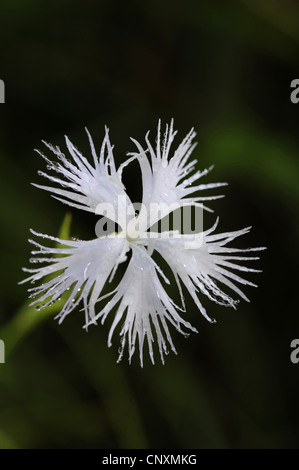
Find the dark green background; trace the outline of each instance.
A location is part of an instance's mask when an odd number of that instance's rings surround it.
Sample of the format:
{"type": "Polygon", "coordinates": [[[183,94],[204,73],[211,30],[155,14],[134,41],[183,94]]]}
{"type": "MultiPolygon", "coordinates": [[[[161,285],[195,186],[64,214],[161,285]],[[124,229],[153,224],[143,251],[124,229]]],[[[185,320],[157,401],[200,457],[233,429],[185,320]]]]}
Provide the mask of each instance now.
{"type": "MultiPolygon", "coordinates": [[[[80,1],[2,0],[0,7],[0,77],[6,83],[6,103],[0,105],[1,207],[1,304],[0,327],[10,323],[27,298],[25,286],[17,286],[30,256],[29,227],[56,236],[67,208],[30,184],[43,181],[35,172],[46,167],[33,148],[42,148],[41,139],[63,146],[63,134],[67,135],[88,156],[89,149],[83,126],[88,126],[99,149],[104,133],[104,124],[108,124],[118,164],[124,160],[126,151],[134,150],[130,135],[143,142],[146,130],[151,129],[154,137],[158,118],[168,121],[174,116],[180,139],[194,125],[199,144],[194,153],[201,169],[215,163],[215,168],[204,182],[227,181],[226,198],[212,203],[216,213],[221,216],[219,231],[234,230],[253,224],[253,231],[237,243],[239,247],[268,246],[257,265],[264,273],[247,277],[259,284],[259,289],[245,288],[252,303],[241,302],[237,311],[216,306],[207,299],[201,299],[217,323],[211,326],[203,319],[192,302],[188,300],[186,317],[200,332],[185,339],[173,330],[178,356],[170,354],[162,367],[157,354],[155,367],[146,359],[144,368],[140,369],[137,356],[130,367],[125,356],[122,363],[116,365],[118,337],[110,350],[106,346],[110,317],[105,326],[91,328],[87,335],[83,330],[83,312],[74,312],[60,327],[50,316],[17,343],[5,364],[0,364],[0,447],[35,448],[275,448],[298,447],[299,407],[298,402],[299,366],[290,362],[290,340],[299,337],[298,292],[299,106],[290,102],[290,82],[299,76],[299,4],[294,1],[251,0],[227,1],[80,1]]],[[[90,239],[94,237],[95,216],[73,210],[72,235],[90,239]]],[[[134,201],[140,194],[138,167],[133,165],[124,172],[128,190],[134,201]]],[[[213,214],[204,219],[206,229],[216,220],[213,214]]]]}

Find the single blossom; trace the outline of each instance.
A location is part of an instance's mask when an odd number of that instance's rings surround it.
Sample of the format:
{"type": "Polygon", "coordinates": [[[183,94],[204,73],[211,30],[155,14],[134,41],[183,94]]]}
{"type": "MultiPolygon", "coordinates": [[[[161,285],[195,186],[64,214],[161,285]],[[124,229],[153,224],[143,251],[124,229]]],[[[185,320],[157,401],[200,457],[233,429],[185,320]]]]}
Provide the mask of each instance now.
{"type": "Polygon", "coordinates": [[[48,170],[56,172],[60,177],[40,172],[42,176],[62,187],[35,185],[52,193],[53,197],[73,207],[96,213],[102,213],[99,207],[110,207],[109,217],[120,226],[120,230],[89,241],[63,240],[30,230],[38,239],[43,238],[55,243],[55,247],[45,246],[41,241],[29,240],[34,246],[31,262],[39,264],[37,268],[23,269],[30,274],[23,282],[43,280],[41,284],[28,289],[37,309],[44,308],[61,298],[65,291],[69,294],[58,316],[60,323],[76,307],[81,304],[85,313],[85,328],[99,321],[103,324],[108,315],[113,317],[108,339],[108,346],[112,345],[112,337],[116,327],[120,324],[121,346],[119,352],[119,361],[127,344],[130,363],[137,344],[141,366],[143,362],[144,343],[147,343],[150,359],[154,363],[153,342],[157,343],[162,363],[169,348],[176,353],[170,331],[170,325],[184,335],[197,330],[181,316],[185,313],[183,287],[188,291],[201,313],[208,321],[213,322],[203,305],[205,297],[221,305],[235,307],[238,301],[222,290],[227,288],[245,300],[249,300],[238,285],[256,286],[235,272],[259,272],[238,263],[260,258],[246,255],[265,248],[238,249],[230,247],[230,243],[236,238],[247,233],[251,229],[215,234],[218,219],[212,228],[196,233],[179,233],[176,229],[158,233],[149,230],[153,224],[173,211],[173,207],[202,206],[207,201],[219,198],[219,195],[201,196],[198,192],[217,188],[225,183],[198,184],[198,180],[207,174],[211,168],[201,171],[196,170],[197,160],[189,161],[193,149],[195,133],[193,128],[174,151],[172,145],[176,133],[173,129],[173,121],[167,126],[162,141],[161,136],[161,125],[159,121],[155,147],[151,143],[147,132],[145,139],[145,148],[132,138],[137,148],[120,167],[116,168],[107,128],[98,157],[91,137],[87,130],[93,161],[92,165],[66,137],[66,144],[72,160],[68,160],[58,147],[44,143],[56,156],[58,161],[54,162],[39,152],[46,161],[48,170]],[[122,181],[122,169],[134,159],[138,161],[142,174],[143,196],[140,212],[136,214],[122,181]],[[182,306],[176,305],[167,292],[166,286],[170,281],[153,258],[156,251],[168,264],[172,278],[179,290],[182,306]],[[103,295],[103,290],[112,280],[119,265],[127,262],[123,276],[116,288],[108,294],[103,295]],[[163,207],[163,211],[153,211],[158,203],[163,207]]]}

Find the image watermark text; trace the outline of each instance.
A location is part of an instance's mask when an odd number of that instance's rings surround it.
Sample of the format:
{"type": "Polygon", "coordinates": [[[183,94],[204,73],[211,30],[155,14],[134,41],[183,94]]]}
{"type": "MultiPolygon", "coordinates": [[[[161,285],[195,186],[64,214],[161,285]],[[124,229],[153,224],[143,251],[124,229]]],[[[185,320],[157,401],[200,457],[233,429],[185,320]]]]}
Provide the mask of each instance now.
{"type": "Polygon", "coordinates": [[[5,363],[5,345],[3,340],[0,340],[0,364],[3,363],[5,363]]]}
{"type": "Polygon", "coordinates": [[[293,339],[291,342],[290,347],[293,349],[290,355],[290,359],[293,364],[297,364],[299,361],[299,339],[293,339]]]}
{"type": "Polygon", "coordinates": [[[292,103],[297,104],[299,101],[299,79],[295,79],[293,80],[292,81],[290,86],[294,89],[291,93],[290,96],[290,98],[292,103]]]}
{"type": "Polygon", "coordinates": [[[4,81],[0,79],[0,103],[5,103],[5,86],[4,81]]]}
{"type": "Polygon", "coordinates": [[[191,248],[190,242],[194,241],[198,244],[199,240],[199,236],[203,230],[203,208],[201,204],[191,204],[187,202],[174,202],[170,204],[166,204],[165,202],[144,204],[137,203],[133,204],[129,202],[125,196],[118,196],[117,204],[105,203],[98,204],[95,211],[96,214],[104,217],[96,223],[95,232],[98,237],[111,236],[116,233],[118,237],[126,238],[130,241],[137,239],[182,238],[186,239],[186,248],[191,248]]]}

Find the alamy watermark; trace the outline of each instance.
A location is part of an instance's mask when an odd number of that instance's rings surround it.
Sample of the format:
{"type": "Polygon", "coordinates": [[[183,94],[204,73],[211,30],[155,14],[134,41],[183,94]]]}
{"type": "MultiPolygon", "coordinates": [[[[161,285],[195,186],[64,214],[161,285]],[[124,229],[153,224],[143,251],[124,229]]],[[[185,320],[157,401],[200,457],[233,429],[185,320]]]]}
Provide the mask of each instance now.
{"type": "Polygon", "coordinates": [[[136,465],[137,467],[141,463],[149,465],[187,465],[197,465],[197,455],[193,453],[189,452],[169,454],[165,454],[158,452],[155,453],[147,454],[145,453],[144,455],[140,454],[137,456],[133,454],[129,456],[120,456],[112,454],[107,455],[103,457],[102,462],[103,465],[126,465],[132,468],[136,465]]]}
{"type": "Polygon", "coordinates": [[[203,228],[203,208],[201,204],[190,205],[188,202],[175,202],[168,204],[164,202],[144,204],[140,203],[130,203],[126,196],[120,195],[117,199],[117,205],[109,203],[101,203],[97,205],[95,213],[104,217],[97,222],[95,232],[98,237],[109,236],[115,236],[125,238],[130,241],[138,239],[173,239],[184,238],[185,248],[194,248],[194,242],[198,246],[203,228]]]}
{"type": "Polygon", "coordinates": [[[5,345],[3,340],[0,340],[0,364],[3,363],[5,363],[5,345]]]}
{"type": "Polygon", "coordinates": [[[293,349],[290,355],[290,359],[293,364],[297,364],[299,361],[299,339],[293,339],[291,342],[290,347],[293,349]]]}
{"type": "Polygon", "coordinates": [[[5,103],[5,86],[4,81],[0,79],[0,103],[5,103]]]}
{"type": "Polygon", "coordinates": [[[293,79],[291,83],[290,87],[295,89],[291,92],[290,97],[292,103],[297,104],[299,101],[299,79],[293,79]]]}

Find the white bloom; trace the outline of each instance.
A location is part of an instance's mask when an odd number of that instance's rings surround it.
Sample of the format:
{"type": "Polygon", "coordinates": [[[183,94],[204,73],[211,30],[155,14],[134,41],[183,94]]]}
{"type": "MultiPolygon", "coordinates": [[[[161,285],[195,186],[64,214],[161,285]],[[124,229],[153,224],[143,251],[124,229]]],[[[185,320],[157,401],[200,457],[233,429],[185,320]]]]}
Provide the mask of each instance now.
{"type": "Polygon", "coordinates": [[[65,246],[58,248],[45,247],[33,240],[28,240],[39,250],[33,250],[31,254],[39,256],[30,260],[34,263],[47,263],[46,267],[32,269],[22,268],[27,272],[31,273],[30,277],[25,280],[35,281],[57,272],[57,275],[38,287],[30,288],[31,296],[41,295],[32,305],[48,300],[42,307],[46,307],[60,298],[66,290],[71,290],[70,295],[59,315],[60,322],[83,300],[87,324],[90,319],[95,319],[95,304],[110,274],[114,272],[118,264],[126,260],[126,253],[129,248],[127,240],[117,236],[101,238],[89,241],[77,241],[63,240],[38,233],[31,230],[34,235],[55,241],[65,246]],[[51,255],[66,255],[61,257],[51,257],[51,255]]]}
{"type": "MultiPolygon", "coordinates": [[[[163,214],[165,217],[168,213],[167,208],[175,204],[179,205],[186,204],[202,206],[202,202],[209,200],[217,199],[224,196],[209,196],[185,197],[201,190],[211,189],[226,185],[226,183],[216,183],[192,185],[208,173],[213,167],[190,174],[194,171],[197,160],[188,161],[189,158],[197,143],[191,143],[196,135],[193,129],[188,133],[179,146],[171,156],[171,146],[177,132],[173,130],[173,119],[168,127],[167,124],[163,143],[161,148],[160,128],[161,124],[159,120],[155,152],[148,138],[149,132],[147,133],[145,138],[147,146],[146,152],[136,140],[132,139],[136,145],[138,150],[137,154],[131,154],[137,156],[142,172],[142,179],[143,193],[142,206],[147,212],[149,218],[151,214],[149,205],[153,203],[161,203],[166,209],[163,214]],[[150,153],[151,165],[146,155],[147,151],[150,153]]],[[[152,217],[150,222],[154,223],[155,221],[152,217]]],[[[144,214],[140,214],[141,219],[144,214]]]]}
{"type": "Polygon", "coordinates": [[[51,192],[54,197],[71,206],[93,212],[102,204],[109,204],[115,209],[114,221],[121,225],[122,231],[89,241],[76,241],[62,240],[32,231],[34,235],[54,241],[62,247],[50,248],[30,239],[35,248],[31,253],[37,256],[30,261],[42,265],[35,269],[23,269],[31,274],[22,282],[44,280],[44,284],[29,289],[32,297],[39,297],[31,304],[43,308],[59,299],[68,290],[69,296],[58,316],[61,322],[82,300],[85,316],[85,328],[99,320],[103,323],[110,312],[116,307],[108,338],[108,345],[111,346],[113,331],[121,322],[121,346],[119,356],[120,361],[127,343],[130,362],[138,341],[140,360],[142,366],[144,343],[147,343],[150,357],[154,364],[153,342],[157,341],[162,363],[169,347],[176,353],[167,324],[171,324],[180,332],[186,335],[188,331],[197,331],[178,314],[185,311],[182,283],[189,292],[202,314],[211,321],[200,299],[205,296],[222,305],[235,307],[237,302],[221,289],[218,284],[227,287],[244,299],[248,300],[237,284],[255,285],[231,271],[258,272],[233,262],[259,259],[252,256],[242,256],[247,252],[259,250],[264,248],[235,249],[227,246],[235,238],[248,232],[248,228],[238,231],[219,234],[214,234],[217,223],[210,229],[197,234],[179,234],[175,232],[164,233],[164,237],[152,239],[147,231],[153,222],[151,203],[163,203],[165,209],[163,216],[173,209],[167,209],[173,204],[201,205],[206,200],[216,199],[221,196],[203,196],[193,195],[198,191],[216,188],[225,183],[194,184],[201,177],[207,174],[209,170],[195,171],[196,160],[188,161],[195,146],[192,142],[195,135],[193,128],[175,151],[171,151],[171,146],[176,134],[173,130],[173,121],[166,129],[162,145],[159,121],[155,150],[146,135],[146,150],[136,140],[137,151],[116,170],[107,128],[98,159],[91,137],[88,133],[94,164],[90,164],[66,137],[66,143],[73,162],[68,161],[58,147],[46,144],[62,163],[54,163],[42,154],[49,170],[54,170],[61,175],[62,179],[40,172],[43,176],[67,189],[36,185],[51,192]],[[143,196],[140,213],[136,216],[133,207],[122,182],[122,168],[136,158],[140,165],[142,174],[143,196]],[[170,283],[151,255],[156,250],[168,264],[180,292],[182,307],[178,307],[168,295],[164,286],[170,283]],[[114,291],[103,296],[102,292],[106,283],[111,281],[119,264],[125,262],[130,251],[131,256],[122,279],[114,291]],[[128,232],[121,216],[124,211],[129,215],[127,225],[134,224],[139,225],[139,231],[128,232]],[[109,301],[96,312],[96,305],[108,297],[109,301]]]}
{"type": "Polygon", "coordinates": [[[57,183],[66,189],[51,187],[43,185],[33,184],[39,188],[44,189],[53,193],[53,197],[70,206],[78,208],[95,213],[97,206],[102,203],[108,203],[117,208],[119,201],[124,201],[123,211],[131,204],[121,180],[122,169],[131,159],[126,162],[116,171],[113,153],[113,148],[110,143],[107,127],[106,133],[102,144],[99,159],[96,153],[92,139],[87,129],[86,129],[91,147],[91,151],[94,162],[94,166],[90,164],[87,160],[69,140],[65,135],[66,144],[73,161],[72,163],[67,159],[58,146],[54,148],[50,143],[43,142],[57,157],[61,163],[50,161],[43,153],[38,150],[36,151],[47,161],[47,170],[54,170],[65,178],[63,179],[49,175],[41,171],[37,172],[52,182],[57,183]]]}

